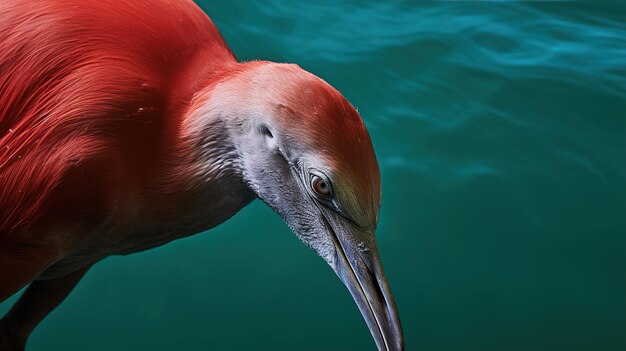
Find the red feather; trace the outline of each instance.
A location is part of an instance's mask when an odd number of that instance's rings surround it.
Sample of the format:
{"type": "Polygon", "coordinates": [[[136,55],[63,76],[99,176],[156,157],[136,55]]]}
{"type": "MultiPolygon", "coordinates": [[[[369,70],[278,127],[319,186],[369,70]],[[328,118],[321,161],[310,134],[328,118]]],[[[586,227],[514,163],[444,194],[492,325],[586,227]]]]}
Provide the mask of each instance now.
{"type": "Polygon", "coordinates": [[[200,85],[210,72],[236,63],[236,59],[209,18],[192,1],[182,0],[174,1],[160,0],[142,1],[77,0],[36,1],[30,0],[0,0],[0,168],[0,241],[11,239],[8,233],[26,228],[37,219],[74,216],[80,218],[95,213],[93,206],[107,206],[118,194],[106,193],[113,191],[120,192],[141,181],[159,162],[160,150],[169,147],[168,142],[177,131],[180,117],[200,85]],[[72,193],[59,191],[64,184],[72,186],[72,193]]]}
{"type": "MultiPolygon", "coordinates": [[[[234,93],[235,102],[224,99],[220,103],[234,109],[258,109],[274,100],[277,120],[287,126],[292,137],[306,141],[334,166],[360,217],[374,220],[380,202],[378,168],[368,134],[356,110],[329,84],[294,65],[280,65],[267,62],[238,63],[211,20],[190,0],[150,0],[134,1],[98,0],[58,0],[54,1],[0,0],[0,196],[0,242],[15,239],[11,232],[35,232],[38,227],[48,230],[71,223],[88,229],[95,223],[105,223],[108,217],[125,215],[123,203],[129,203],[147,193],[165,193],[163,178],[171,177],[171,193],[193,172],[182,169],[171,170],[169,160],[185,157],[181,136],[193,101],[200,103],[220,79],[237,77],[236,72],[247,72],[238,79],[232,79],[234,92],[249,90],[250,100],[234,93]],[[356,199],[356,194],[368,194],[356,199]]],[[[151,196],[151,208],[164,212],[157,200],[151,196]]]]}

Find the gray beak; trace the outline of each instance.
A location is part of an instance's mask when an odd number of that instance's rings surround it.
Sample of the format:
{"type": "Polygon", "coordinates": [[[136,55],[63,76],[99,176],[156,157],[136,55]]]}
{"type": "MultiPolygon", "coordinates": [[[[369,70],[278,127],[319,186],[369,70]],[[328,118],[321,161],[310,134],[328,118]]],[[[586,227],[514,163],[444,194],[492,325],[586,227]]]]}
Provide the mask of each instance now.
{"type": "Polygon", "coordinates": [[[338,227],[336,232],[325,217],[327,228],[334,238],[337,253],[337,257],[335,270],[337,274],[349,290],[361,313],[380,351],[405,351],[404,339],[399,315],[379,257],[377,248],[374,240],[364,241],[354,245],[354,241],[348,238],[360,237],[354,233],[340,232],[349,228],[338,227]]]}

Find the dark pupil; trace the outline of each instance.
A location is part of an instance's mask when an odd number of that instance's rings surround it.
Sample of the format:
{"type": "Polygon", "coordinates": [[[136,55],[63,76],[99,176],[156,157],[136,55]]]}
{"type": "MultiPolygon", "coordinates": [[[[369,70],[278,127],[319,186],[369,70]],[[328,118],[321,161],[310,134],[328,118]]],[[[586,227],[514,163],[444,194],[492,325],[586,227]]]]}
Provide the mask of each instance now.
{"type": "Polygon", "coordinates": [[[321,195],[325,195],[328,194],[329,190],[328,189],[328,184],[323,179],[316,177],[315,181],[314,182],[314,187],[317,192],[321,195]]]}

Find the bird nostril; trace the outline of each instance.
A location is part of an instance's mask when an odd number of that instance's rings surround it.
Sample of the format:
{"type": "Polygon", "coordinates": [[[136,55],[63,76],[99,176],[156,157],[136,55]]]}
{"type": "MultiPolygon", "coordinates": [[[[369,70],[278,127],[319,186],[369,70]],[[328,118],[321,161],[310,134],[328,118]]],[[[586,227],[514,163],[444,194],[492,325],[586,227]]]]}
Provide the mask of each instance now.
{"type": "Polygon", "coordinates": [[[365,269],[372,283],[374,291],[376,295],[379,299],[382,302],[386,305],[385,308],[388,309],[389,303],[388,305],[387,299],[385,295],[382,290],[377,277],[376,275],[363,260],[361,260],[361,264],[365,269]]]}

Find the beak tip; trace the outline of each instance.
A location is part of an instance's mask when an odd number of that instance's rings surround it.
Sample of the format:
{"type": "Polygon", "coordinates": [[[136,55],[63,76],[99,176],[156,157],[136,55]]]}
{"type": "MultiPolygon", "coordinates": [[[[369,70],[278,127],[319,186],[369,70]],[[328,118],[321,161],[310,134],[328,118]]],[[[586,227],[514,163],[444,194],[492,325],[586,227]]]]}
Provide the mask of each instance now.
{"type": "Polygon", "coordinates": [[[327,227],[333,238],[337,254],[334,261],[335,264],[333,268],[338,276],[348,289],[357,305],[374,339],[379,351],[405,351],[404,337],[401,323],[392,293],[385,275],[375,242],[371,242],[367,250],[354,247],[354,242],[347,240],[342,240],[343,236],[338,236],[332,226],[326,222],[327,227]]]}
{"type": "MultiPolygon", "coordinates": [[[[395,334],[391,340],[389,340],[390,342],[388,348],[389,346],[389,351],[405,351],[405,342],[403,333],[401,329],[399,331],[397,330],[395,334]]],[[[400,327],[399,325],[396,327],[400,327]]]]}

